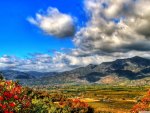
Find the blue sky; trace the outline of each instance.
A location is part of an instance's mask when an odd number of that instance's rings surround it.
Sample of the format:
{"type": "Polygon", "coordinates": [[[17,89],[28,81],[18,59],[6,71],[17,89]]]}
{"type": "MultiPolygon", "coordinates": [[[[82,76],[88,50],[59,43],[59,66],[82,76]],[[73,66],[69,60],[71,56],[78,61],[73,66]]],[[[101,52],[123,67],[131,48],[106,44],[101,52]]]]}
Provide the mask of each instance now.
{"type": "Polygon", "coordinates": [[[71,38],[60,39],[53,36],[46,35],[39,29],[35,26],[31,24],[27,21],[28,16],[32,16],[34,17],[36,13],[42,10],[45,11],[49,7],[57,7],[62,13],[66,13],[78,18],[80,20],[76,21],[77,26],[78,25],[82,25],[82,20],[84,23],[84,18],[85,18],[83,9],[82,8],[82,4],[83,6],[82,0],[35,0],[37,1],[32,0],[28,1],[29,0],[3,0],[1,1],[0,2],[0,29],[1,33],[0,34],[0,55],[5,55],[3,54],[11,55],[15,55],[19,57],[24,57],[29,53],[45,53],[50,50],[52,51],[55,50],[59,51],[62,48],[72,48],[75,46],[72,42],[71,38]]]}
{"type": "Polygon", "coordinates": [[[40,71],[44,72],[51,71],[64,71],[69,70],[83,66],[86,66],[90,64],[99,64],[103,62],[112,61],[121,58],[127,58],[135,56],[138,56],[150,58],[150,13],[150,0],[35,0],[1,0],[0,3],[0,70],[8,69],[24,71],[40,71]]]}

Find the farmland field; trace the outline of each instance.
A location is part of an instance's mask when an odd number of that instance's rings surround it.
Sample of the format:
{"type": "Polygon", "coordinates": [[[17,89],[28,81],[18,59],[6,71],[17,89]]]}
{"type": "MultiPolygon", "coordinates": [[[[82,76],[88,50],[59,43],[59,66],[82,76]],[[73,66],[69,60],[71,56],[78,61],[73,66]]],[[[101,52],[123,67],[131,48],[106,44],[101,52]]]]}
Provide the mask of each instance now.
{"type": "Polygon", "coordinates": [[[53,88],[48,88],[48,91],[52,94],[61,94],[67,97],[68,98],[78,98],[83,101],[87,102],[90,106],[94,108],[95,112],[99,113],[108,113],[106,112],[115,113],[126,113],[130,112],[131,108],[144,96],[150,87],[150,86],[134,86],[130,87],[122,86],[113,86],[91,85],[84,85],[80,86],[69,86],[53,88]]]}

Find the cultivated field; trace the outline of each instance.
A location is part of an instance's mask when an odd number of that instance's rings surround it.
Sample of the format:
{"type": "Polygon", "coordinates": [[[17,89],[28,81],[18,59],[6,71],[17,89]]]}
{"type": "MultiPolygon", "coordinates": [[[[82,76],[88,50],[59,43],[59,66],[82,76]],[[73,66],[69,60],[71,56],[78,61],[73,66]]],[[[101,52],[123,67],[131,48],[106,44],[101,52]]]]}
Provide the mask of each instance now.
{"type": "Polygon", "coordinates": [[[146,94],[150,87],[150,86],[134,86],[130,87],[122,86],[115,86],[91,85],[83,85],[81,86],[67,86],[62,88],[58,87],[56,89],[54,88],[49,88],[50,93],[53,94],[62,94],[69,98],[78,98],[83,101],[87,102],[89,105],[95,109],[95,112],[106,113],[126,113],[130,112],[131,108],[146,94]]]}

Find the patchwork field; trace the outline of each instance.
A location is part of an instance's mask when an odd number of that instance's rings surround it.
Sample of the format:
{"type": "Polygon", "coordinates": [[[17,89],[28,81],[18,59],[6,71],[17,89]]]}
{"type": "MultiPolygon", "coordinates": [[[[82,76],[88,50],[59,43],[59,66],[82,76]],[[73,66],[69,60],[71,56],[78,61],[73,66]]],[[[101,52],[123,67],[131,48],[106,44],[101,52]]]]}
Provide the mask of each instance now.
{"type": "Polygon", "coordinates": [[[83,101],[87,102],[90,106],[94,108],[96,113],[126,113],[130,112],[131,108],[145,95],[148,90],[149,90],[150,86],[141,86],[143,87],[137,86],[130,87],[120,86],[108,86],[94,85],[90,85],[88,86],[71,86],[60,88],[57,87],[57,91],[54,87],[54,89],[49,89],[49,90],[51,94],[53,93],[62,94],[68,97],[69,98],[78,98],[82,100],[83,101]]]}

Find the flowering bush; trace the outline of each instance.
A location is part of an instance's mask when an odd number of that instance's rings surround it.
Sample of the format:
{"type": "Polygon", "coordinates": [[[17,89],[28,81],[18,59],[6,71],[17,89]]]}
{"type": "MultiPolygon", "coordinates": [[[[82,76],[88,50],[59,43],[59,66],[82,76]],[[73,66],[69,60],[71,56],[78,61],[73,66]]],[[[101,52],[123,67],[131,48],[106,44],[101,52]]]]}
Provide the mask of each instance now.
{"type": "Polygon", "coordinates": [[[63,96],[58,96],[58,97],[55,95],[56,98],[53,97],[53,98],[47,93],[49,92],[39,92],[37,93],[31,89],[23,87],[16,82],[10,81],[0,80],[0,113],[93,113],[93,109],[88,106],[89,105],[83,102],[78,99],[68,99],[63,96]],[[59,104],[55,104],[55,103],[57,100],[59,104]]]}
{"type": "Polygon", "coordinates": [[[25,113],[29,112],[31,108],[31,100],[30,96],[27,95],[27,93],[28,93],[26,89],[21,86],[16,82],[8,81],[0,80],[0,112],[7,113],[14,113],[18,112],[17,113],[21,111],[21,112],[23,111],[25,113]]]}
{"type": "Polygon", "coordinates": [[[59,102],[55,102],[53,103],[51,99],[52,98],[47,98],[47,97],[43,99],[38,99],[40,98],[36,99],[36,98],[32,100],[32,102],[34,106],[32,110],[33,113],[94,113],[94,109],[89,106],[89,105],[84,102],[83,102],[78,99],[69,99],[63,100],[59,102]]]}
{"type": "Polygon", "coordinates": [[[139,102],[135,105],[133,107],[131,111],[133,113],[139,113],[139,111],[150,111],[150,89],[147,94],[139,101],[141,102],[139,102]]]}
{"type": "Polygon", "coordinates": [[[68,100],[60,102],[59,101],[59,106],[62,108],[69,111],[67,112],[70,113],[68,112],[72,113],[89,113],[87,112],[92,113],[94,112],[94,108],[93,110],[87,103],[83,102],[79,99],[68,99],[68,100]]]}

